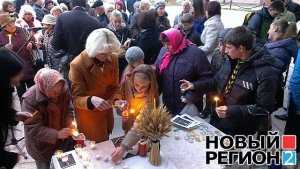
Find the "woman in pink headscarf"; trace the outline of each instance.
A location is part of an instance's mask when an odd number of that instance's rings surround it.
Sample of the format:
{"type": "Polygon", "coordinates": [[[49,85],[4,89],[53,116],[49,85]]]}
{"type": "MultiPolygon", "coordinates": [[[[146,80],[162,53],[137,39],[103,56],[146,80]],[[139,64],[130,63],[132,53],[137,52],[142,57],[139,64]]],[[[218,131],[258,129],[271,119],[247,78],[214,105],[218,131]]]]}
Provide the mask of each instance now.
{"type": "Polygon", "coordinates": [[[169,110],[174,116],[180,113],[186,103],[182,102],[181,97],[184,96],[186,101],[192,102],[198,104],[198,109],[202,109],[202,94],[181,93],[180,88],[180,80],[189,79],[194,82],[197,81],[205,80],[212,76],[210,65],[203,51],[193,44],[187,39],[185,37],[181,31],[173,28],[171,28],[161,33],[161,40],[164,46],[161,50],[155,64],[159,75],[159,85],[161,89],[163,96],[163,101],[169,110]]]}
{"type": "Polygon", "coordinates": [[[71,101],[71,97],[66,83],[61,74],[55,70],[47,68],[44,68],[38,71],[34,79],[35,85],[33,86],[23,95],[22,110],[33,113],[33,117],[25,122],[25,133],[26,147],[28,152],[35,160],[38,169],[48,169],[51,157],[57,149],[61,149],[63,144],[65,144],[65,140],[70,137],[72,132],[71,127],[71,123],[73,119],[73,107],[71,101]]]}

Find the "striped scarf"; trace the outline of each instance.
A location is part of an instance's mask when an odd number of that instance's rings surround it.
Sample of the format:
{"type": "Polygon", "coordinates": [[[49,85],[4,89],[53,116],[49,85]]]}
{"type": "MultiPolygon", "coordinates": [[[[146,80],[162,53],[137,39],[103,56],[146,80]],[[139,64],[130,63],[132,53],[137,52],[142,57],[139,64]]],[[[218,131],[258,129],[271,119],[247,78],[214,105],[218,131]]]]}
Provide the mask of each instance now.
{"type": "Polygon", "coordinates": [[[241,61],[239,60],[233,71],[227,84],[225,88],[225,92],[224,94],[226,95],[230,93],[232,89],[234,82],[236,81],[237,75],[239,71],[242,64],[246,62],[245,61],[241,61]]]}

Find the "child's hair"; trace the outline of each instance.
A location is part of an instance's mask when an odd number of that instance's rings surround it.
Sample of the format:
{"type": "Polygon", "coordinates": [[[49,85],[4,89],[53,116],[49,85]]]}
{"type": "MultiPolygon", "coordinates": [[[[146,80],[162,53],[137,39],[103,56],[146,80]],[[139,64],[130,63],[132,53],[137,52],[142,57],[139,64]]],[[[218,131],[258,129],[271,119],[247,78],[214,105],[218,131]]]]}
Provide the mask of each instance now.
{"type": "Polygon", "coordinates": [[[181,19],[181,23],[192,23],[193,21],[193,15],[189,13],[187,13],[183,15],[181,19]]]}
{"type": "Polygon", "coordinates": [[[276,20],[271,24],[276,27],[279,32],[283,34],[283,35],[282,39],[291,38],[295,38],[297,35],[297,28],[295,23],[288,23],[288,21],[284,19],[278,19],[276,20]]]}
{"type": "MultiPolygon", "coordinates": [[[[146,79],[150,81],[150,86],[148,94],[148,98],[151,99],[150,102],[153,106],[154,104],[154,99],[155,99],[157,103],[158,95],[158,86],[155,72],[151,65],[142,64],[138,66],[133,70],[133,72],[131,78],[131,82],[133,83],[134,81],[134,77],[136,73],[141,73],[145,75],[145,81],[146,79]]],[[[134,87],[134,84],[131,86],[134,87]]]]}

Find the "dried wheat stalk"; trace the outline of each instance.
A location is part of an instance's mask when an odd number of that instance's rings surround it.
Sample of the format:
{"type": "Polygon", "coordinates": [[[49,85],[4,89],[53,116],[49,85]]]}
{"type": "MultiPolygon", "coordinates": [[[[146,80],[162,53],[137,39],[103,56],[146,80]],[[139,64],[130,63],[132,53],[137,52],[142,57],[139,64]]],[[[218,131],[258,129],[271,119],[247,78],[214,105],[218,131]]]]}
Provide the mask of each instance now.
{"type": "Polygon", "coordinates": [[[143,135],[150,138],[152,140],[158,140],[162,137],[167,135],[166,134],[171,131],[171,116],[167,110],[165,106],[161,106],[153,109],[149,109],[143,110],[136,120],[137,131],[143,135]]]}

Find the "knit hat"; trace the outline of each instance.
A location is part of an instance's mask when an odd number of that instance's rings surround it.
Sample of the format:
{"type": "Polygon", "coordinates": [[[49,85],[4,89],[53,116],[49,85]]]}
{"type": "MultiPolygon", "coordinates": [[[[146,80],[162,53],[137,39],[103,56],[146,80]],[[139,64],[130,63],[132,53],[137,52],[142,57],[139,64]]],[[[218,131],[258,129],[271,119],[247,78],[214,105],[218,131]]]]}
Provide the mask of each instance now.
{"type": "Polygon", "coordinates": [[[54,15],[49,14],[47,15],[45,15],[42,21],[42,24],[55,25],[56,23],[56,17],[52,16],[54,15]]]}
{"type": "Polygon", "coordinates": [[[6,26],[8,24],[12,22],[15,22],[16,18],[13,16],[7,13],[3,13],[1,14],[0,15],[0,27],[2,28],[6,26]]]}
{"type": "Polygon", "coordinates": [[[144,53],[141,48],[140,48],[136,46],[132,46],[134,47],[130,47],[126,52],[125,57],[128,63],[128,64],[132,64],[139,60],[143,60],[144,58],[144,53]]]}
{"type": "Polygon", "coordinates": [[[103,6],[103,1],[102,0],[99,0],[95,1],[95,2],[92,6],[92,8],[94,8],[98,7],[103,6]]]}
{"type": "Polygon", "coordinates": [[[154,6],[156,10],[157,9],[160,7],[165,6],[166,6],[166,4],[165,0],[160,0],[156,2],[154,6]]]}

